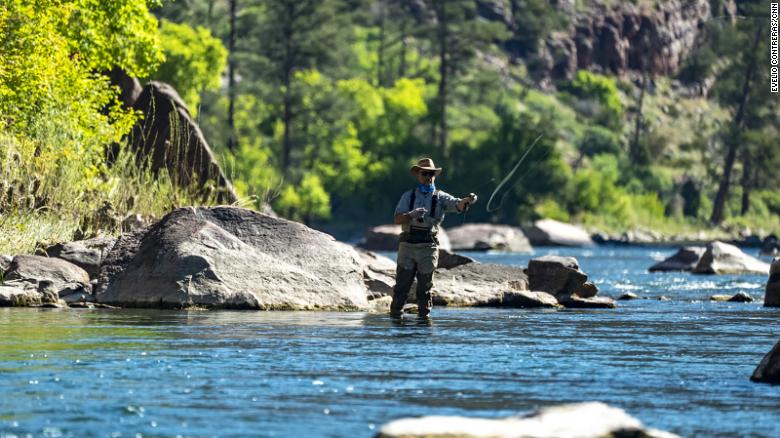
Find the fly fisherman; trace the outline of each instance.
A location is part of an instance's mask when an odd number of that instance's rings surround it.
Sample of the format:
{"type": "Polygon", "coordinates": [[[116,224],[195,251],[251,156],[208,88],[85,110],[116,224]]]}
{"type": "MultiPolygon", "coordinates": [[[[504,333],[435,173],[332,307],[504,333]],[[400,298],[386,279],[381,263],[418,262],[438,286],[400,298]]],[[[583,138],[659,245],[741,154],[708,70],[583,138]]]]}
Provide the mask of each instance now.
{"type": "Polygon", "coordinates": [[[417,290],[418,314],[420,318],[429,318],[432,306],[431,289],[433,285],[433,277],[438,261],[438,245],[437,232],[446,212],[462,213],[478,199],[474,192],[463,198],[456,198],[445,192],[436,189],[434,182],[443,169],[435,167],[433,160],[429,158],[423,158],[410,168],[418,183],[415,188],[403,194],[395,209],[394,222],[402,226],[397,259],[396,284],[393,289],[393,298],[391,306],[391,317],[400,318],[409,291],[416,275],[417,281],[417,290]]]}

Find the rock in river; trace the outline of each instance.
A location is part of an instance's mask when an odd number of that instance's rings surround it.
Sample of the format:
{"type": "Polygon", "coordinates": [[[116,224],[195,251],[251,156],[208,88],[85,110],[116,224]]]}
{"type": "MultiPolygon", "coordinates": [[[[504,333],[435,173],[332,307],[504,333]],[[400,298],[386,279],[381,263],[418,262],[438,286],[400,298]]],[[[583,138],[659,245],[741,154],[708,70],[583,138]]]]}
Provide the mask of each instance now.
{"type": "Polygon", "coordinates": [[[212,308],[235,308],[277,310],[355,310],[368,308],[367,291],[363,282],[363,271],[356,252],[328,235],[311,229],[302,224],[235,207],[192,208],[176,209],[146,231],[128,234],[119,239],[101,266],[99,287],[96,295],[98,302],[131,307],[179,307],[200,306],[212,308]]]}
{"type": "Polygon", "coordinates": [[[759,274],[768,275],[770,265],[744,253],[736,246],[718,241],[714,241],[707,245],[706,250],[692,272],[702,274],[759,274]]]}
{"type": "Polygon", "coordinates": [[[507,225],[484,223],[474,223],[454,227],[447,230],[450,242],[453,250],[476,250],[480,251],[491,250],[496,250],[510,252],[531,252],[531,245],[521,229],[507,225]]]}
{"type": "Polygon", "coordinates": [[[466,438],[486,437],[497,438],[515,438],[568,437],[587,438],[618,437],[669,438],[677,436],[666,432],[646,428],[639,420],[629,415],[621,409],[609,406],[600,402],[589,402],[548,407],[529,415],[495,419],[448,416],[431,416],[395,420],[381,427],[376,438],[412,438],[416,437],[435,438],[455,437],[466,438]]]}
{"type": "Polygon", "coordinates": [[[780,257],[776,257],[773,261],[770,268],[770,272],[765,291],[764,306],[767,307],[780,307],[780,257]]]}
{"type": "Polygon", "coordinates": [[[687,271],[692,271],[696,266],[707,248],[701,247],[682,247],[672,256],[650,267],[649,272],[687,271]]]}
{"type": "Polygon", "coordinates": [[[772,383],[776,384],[780,383],[780,340],[774,346],[764,357],[751,376],[751,381],[757,382],[772,383]]]}
{"type": "Polygon", "coordinates": [[[589,235],[585,230],[577,226],[549,219],[543,219],[535,222],[533,226],[524,231],[532,246],[586,246],[594,244],[589,235]]]}
{"type": "Polygon", "coordinates": [[[83,292],[90,293],[91,289],[89,275],[81,268],[62,259],[39,256],[20,255],[15,257],[4,276],[4,283],[18,287],[39,289],[43,286],[61,297],[73,293],[83,292]]]}

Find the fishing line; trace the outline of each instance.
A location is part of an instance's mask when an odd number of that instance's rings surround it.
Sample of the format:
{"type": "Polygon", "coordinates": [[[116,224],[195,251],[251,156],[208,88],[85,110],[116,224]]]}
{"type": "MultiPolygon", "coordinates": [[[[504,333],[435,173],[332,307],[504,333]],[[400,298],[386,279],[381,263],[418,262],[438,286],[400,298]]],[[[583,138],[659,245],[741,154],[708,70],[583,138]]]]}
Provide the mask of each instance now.
{"type": "MultiPolygon", "coordinates": [[[[502,197],[499,205],[496,209],[491,209],[490,207],[495,196],[505,184],[509,181],[528,155],[534,148],[537,143],[543,136],[541,133],[531,144],[530,146],[515,165],[513,168],[500,183],[493,192],[490,197],[486,206],[486,213],[492,213],[499,210],[503,204],[503,200],[506,195],[509,191],[507,188],[507,190],[502,197]]],[[[515,180],[515,184],[518,182],[515,180]]],[[[511,188],[514,184],[513,185],[508,188],[511,188]]]]}

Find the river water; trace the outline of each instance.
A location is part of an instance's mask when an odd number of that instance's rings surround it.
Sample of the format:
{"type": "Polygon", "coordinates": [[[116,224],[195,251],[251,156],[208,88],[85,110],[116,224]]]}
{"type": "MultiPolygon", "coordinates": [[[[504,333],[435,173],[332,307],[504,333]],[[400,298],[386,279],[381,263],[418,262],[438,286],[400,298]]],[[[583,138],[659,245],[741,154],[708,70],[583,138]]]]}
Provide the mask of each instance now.
{"type": "Polygon", "coordinates": [[[558,403],[597,400],[626,410],[649,426],[688,436],[780,436],[780,386],[750,383],[748,376],[780,337],[780,310],[761,307],[765,276],[696,276],[684,273],[646,273],[646,268],[675,250],[671,248],[600,247],[593,249],[536,249],[533,255],[475,254],[481,261],[525,266],[530,258],[546,254],[574,255],[604,295],[615,297],[630,291],[646,299],[620,302],[616,310],[435,309],[432,325],[419,325],[413,320],[395,326],[385,315],[361,313],[206,311],[0,309],[0,436],[294,436],[371,437],[382,424],[400,417],[423,415],[507,416],[558,403]],[[740,292],[750,293],[758,303],[708,302],[709,295],[740,292]]]}

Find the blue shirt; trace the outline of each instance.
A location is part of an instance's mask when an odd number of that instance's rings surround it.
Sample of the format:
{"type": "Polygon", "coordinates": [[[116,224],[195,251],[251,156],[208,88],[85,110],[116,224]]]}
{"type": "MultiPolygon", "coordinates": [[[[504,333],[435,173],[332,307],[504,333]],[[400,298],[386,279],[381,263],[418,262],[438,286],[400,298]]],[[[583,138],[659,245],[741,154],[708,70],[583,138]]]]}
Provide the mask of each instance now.
{"type": "Polygon", "coordinates": [[[436,228],[432,231],[438,232],[438,228],[443,220],[446,213],[461,213],[456,207],[462,199],[453,196],[441,190],[437,190],[438,197],[436,206],[435,217],[430,216],[432,200],[432,193],[422,193],[416,187],[414,205],[409,209],[412,190],[407,191],[403,194],[398,203],[395,210],[395,214],[406,213],[417,208],[422,207],[426,209],[426,213],[422,218],[422,223],[416,219],[412,219],[409,223],[402,224],[402,230],[407,233],[411,225],[417,228],[436,228]]]}

